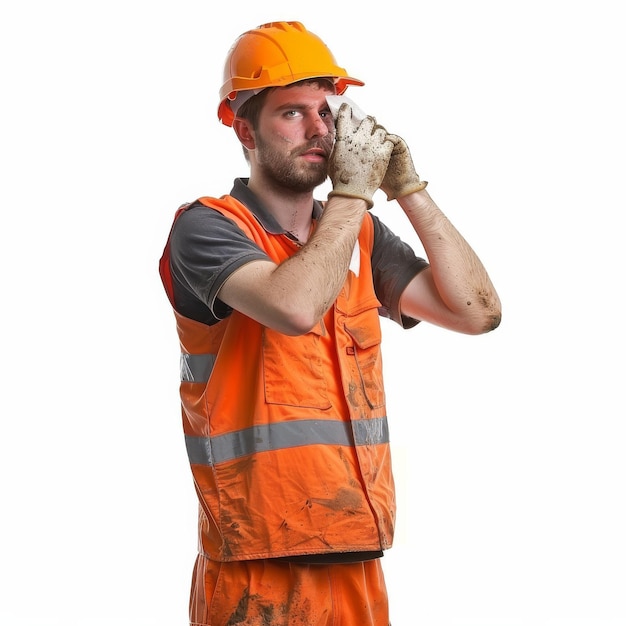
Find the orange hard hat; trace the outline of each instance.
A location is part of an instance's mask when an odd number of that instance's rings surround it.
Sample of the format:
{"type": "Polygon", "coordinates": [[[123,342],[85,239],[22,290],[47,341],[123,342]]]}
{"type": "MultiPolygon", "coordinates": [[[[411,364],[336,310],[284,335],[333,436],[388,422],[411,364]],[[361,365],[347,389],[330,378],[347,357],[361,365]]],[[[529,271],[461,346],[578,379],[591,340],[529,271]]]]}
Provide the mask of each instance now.
{"type": "Polygon", "coordinates": [[[231,126],[234,118],[234,114],[229,104],[236,96],[239,91],[250,90],[261,90],[267,87],[285,86],[304,79],[328,77],[334,81],[337,94],[342,94],[349,85],[364,85],[362,81],[348,76],[345,69],[338,66],[330,50],[320,38],[306,29],[301,22],[273,22],[262,25],[239,36],[228,53],[224,68],[224,81],[219,93],[220,99],[217,116],[224,125],[231,126]]]}

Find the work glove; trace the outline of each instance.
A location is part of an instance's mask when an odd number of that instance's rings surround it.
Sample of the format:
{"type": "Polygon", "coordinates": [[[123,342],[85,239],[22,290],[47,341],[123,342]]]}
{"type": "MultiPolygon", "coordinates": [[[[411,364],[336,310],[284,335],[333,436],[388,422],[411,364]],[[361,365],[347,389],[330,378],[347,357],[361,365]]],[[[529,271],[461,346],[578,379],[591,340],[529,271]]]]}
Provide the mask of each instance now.
{"type": "Polygon", "coordinates": [[[352,110],[349,104],[345,103],[340,106],[337,116],[335,144],[329,160],[329,176],[334,186],[328,197],[340,196],[364,199],[370,209],[373,205],[372,195],[379,187],[385,175],[394,144],[388,137],[385,129],[376,123],[374,117],[366,116],[362,121],[352,118],[352,110]]]}
{"type": "Polygon", "coordinates": [[[427,181],[422,181],[415,170],[411,155],[407,144],[402,138],[396,135],[388,134],[387,136],[394,144],[387,171],[382,181],[381,188],[387,195],[388,201],[408,195],[414,192],[423,190],[427,185],[427,181]]]}

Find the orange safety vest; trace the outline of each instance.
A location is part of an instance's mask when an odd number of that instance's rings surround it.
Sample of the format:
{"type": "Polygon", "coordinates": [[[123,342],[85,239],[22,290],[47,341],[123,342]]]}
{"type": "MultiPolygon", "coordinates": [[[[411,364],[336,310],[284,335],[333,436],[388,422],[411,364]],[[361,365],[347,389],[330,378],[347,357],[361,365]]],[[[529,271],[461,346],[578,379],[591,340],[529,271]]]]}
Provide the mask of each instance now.
{"type": "MultiPolygon", "coordinates": [[[[374,292],[370,260],[373,243],[373,222],[367,213],[359,238],[360,259],[358,272],[349,272],[340,294],[328,314],[310,332],[298,337],[283,335],[236,311],[212,326],[186,318],[174,310],[181,349],[181,395],[183,425],[188,455],[200,504],[200,551],[211,560],[226,561],[386,549],[392,545],[395,519],[395,495],[391,464],[380,349],[381,333],[378,311],[380,304],[374,292]]],[[[267,233],[247,207],[231,196],[199,199],[233,221],[278,264],[297,252],[297,247],[287,236],[267,233]]],[[[174,303],[167,242],[160,264],[160,274],[170,301],[174,303]]],[[[179,208],[176,219],[188,205],[179,208]]]]}

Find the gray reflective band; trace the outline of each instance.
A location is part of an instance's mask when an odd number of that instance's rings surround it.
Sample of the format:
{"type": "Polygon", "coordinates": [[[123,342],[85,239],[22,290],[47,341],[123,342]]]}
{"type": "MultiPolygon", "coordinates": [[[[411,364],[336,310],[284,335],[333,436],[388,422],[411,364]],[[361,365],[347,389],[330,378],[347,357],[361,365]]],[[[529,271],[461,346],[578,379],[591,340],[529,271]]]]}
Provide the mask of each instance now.
{"type": "Polygon", "coordinates": [[[254,453],[307,445],[341,445],[345,446],[356,445],[372,445],[389,443],[387,418],[379,418],[352,422],[354,433],[353,437],[351,424],[341,421],[315,420],[301,420],[258,426],[241,430],[211,438],[185,435],[188,458],[192,464],[211,465],[231,460],[254,453]]]}
{"type": "Polygon", "coordinates": [[[216,358],[216,354],[199,354],[197,355],[182,353],[180,357],[180,378],[181,382],[191,382],[206,383],[210,377],[216,358]]]}

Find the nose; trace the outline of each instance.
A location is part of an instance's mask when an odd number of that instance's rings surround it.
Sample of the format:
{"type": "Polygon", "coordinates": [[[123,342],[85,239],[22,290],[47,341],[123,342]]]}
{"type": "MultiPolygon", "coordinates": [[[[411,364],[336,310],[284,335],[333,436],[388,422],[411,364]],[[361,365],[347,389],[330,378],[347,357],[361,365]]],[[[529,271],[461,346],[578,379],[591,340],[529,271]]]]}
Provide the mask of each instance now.
{"type": "Polygon", "coordinates": [[[330,130],[329,125],[329,119],[332,125],[332,116],[323,117],[316,113],[312,115],[310,122],[307,129],[307,139],[318,137],[323,137],[329,134],[330,130]]]}

